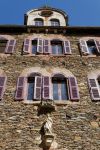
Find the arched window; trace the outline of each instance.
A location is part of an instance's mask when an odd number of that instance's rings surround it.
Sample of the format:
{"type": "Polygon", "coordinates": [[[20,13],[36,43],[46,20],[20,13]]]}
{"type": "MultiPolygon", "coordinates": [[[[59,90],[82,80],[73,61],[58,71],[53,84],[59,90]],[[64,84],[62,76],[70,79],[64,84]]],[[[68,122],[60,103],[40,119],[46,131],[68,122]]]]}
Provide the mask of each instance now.
{"type": "MultiPolygon", "coordinates": [[[[32,73],[32,75],[31,73],[27,79],[27,86],[28,84],[27,88],[28,86],[27,90],[28,88],[27,94],[27,98],[28,100],[32,100],[35,99],[35,94],[36,88],[35,90],[36,86],[36,82],[39,82],[37,80],[41,80],[41,75],[37,73],[32,73]]],[[[37,83],[40,84],[42,83],[37,83]]],[[[42,81],[40,81],[40,82],[41,82],[42,81]]]]}
{"type": "Polygon", "coordinates": [[[68,90],[68,83],[66,82],[68,82],[67,78],[66,78],[61,74],[57,74],[52,77],[53,92],[53,100],[68,100],[69,99],[68,90]]]}
{"type": "Polygon", "coordinates": [[[43,26],[44,24],[43,19],[39,18],[37,18],[33,21],[35,22],[35,26],[43,26]]]}
{"type": "Polygon", "coordinates": [[[100,55],[100,42],[94,39],[85,40],[81,39],[83,40],[80,40],[80,46],[81,54],[84,55],[100,55]]]}
{"type": "Polygon", "coordinates": [[[58,19],[51,19],[50,22],[51,22],[51,26],[60,26],[60,23],[58,19]]]}
{"type": "Polygon", "coordinates": [[[50,100],[69,100],[77,101],[79,98],[79,94],[78,89],[77,82],[75,77],[67,77],[67,79],[64,75],[60,74],[56,74],[52,76],[54,77],[46,76],[44,76],[39,73],[32,73],[26,77],[20,76],[18,79],[17,83],[17,87],[15,97],[16,100],[27,100],[31,101],[50,100]]]}
{"type": "Polygon", "coordinates": [[[52,40],[51,43],[52,54],[63,54],[64,52],[63,42],[59,40],[52,40]]]}
{"type": "Polygon", "coordinates": [[[78,90],[77,81],[75,77],[67,77],[67,79],[64,75],[60,74],[55,74],[52,78],[52,90],[53,100],[63,100],[61,101],[66,100],[70,100],[77,101],[79,98],[79,94],[78,90]]]}
{"type": "Polygon", "coordinates": [[[32,100],[51,99],[50,94],[50,77],[46,76],[43,76],[39,73],[33,73],[31,74],[27,77],[22,77],[22,76],[18,78],[17,85],[17,87],[15,97],[16,100],[24,100],[24,99],[28,100],[32,100]]]}

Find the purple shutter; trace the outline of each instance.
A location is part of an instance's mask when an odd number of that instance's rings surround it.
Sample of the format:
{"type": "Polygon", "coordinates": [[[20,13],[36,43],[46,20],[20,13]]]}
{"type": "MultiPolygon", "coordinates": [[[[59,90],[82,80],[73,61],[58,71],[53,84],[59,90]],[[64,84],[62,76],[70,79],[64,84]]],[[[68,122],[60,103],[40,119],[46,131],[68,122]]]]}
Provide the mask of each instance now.
{"type": "Polygon", "coordinates": [[[15,95],[15,99],[18,100],[23,100],[24,98],[24,94],[25,80],[27,78],[23,77],[19,77],[17,81],[17,87],[15,95]]]}
{"type": "Polygon", "coordinates": [[[68,78],[69,82],[69,86],[70,98],[71,100],[75,101],[79,100],[80,96],[79,98],[79,92],[76,78],[74,77],[70,77],[68,78]]]}
{"type": "Polygon", "coordinates": [[[30,53],[31,41],[30,39],[25,39],[24,41],[23,52],[27,54],[29,54],[30,53]]]}
{"type": "Polygon", "coordinates": [[[48,40],[44,40],[44,53],[48,53],[46,54],[50,53],[50,41],[48,40]]]}
{"type": "Polygon", "coordinates": [[[100,53],[100,41],[95,41],[95,42],[97,49],[98,53],[100,53]]]}
{"type": "Polygon", "coordinates": [[[89,88],[92,100],[100,100],[100,93],[97,81],[95,80],[97,79],[88,79],[89,88]]]}
{"type": "Polygon", "coordinates": [[[37,43],[37,52],[39,53],[43,53],[43,39],[38,38],[37,43]]]}
{"type": "Polygon", "coordinates": [[[64,41],[64,54],[71,54],[71,48],[70,43],[67,39],[67,41],[64,41]]]}
{"type": "Polygon", "coordinates": [[[50,98],[50,77],[46,76],[44,76],[43,79],[43,100],[51,99],[50,98]]]}
{"type": "Polygon", "coordinates": [[[4,94],[6,82],[7,81],[7,77],[0,77],[0,101],[2,99],[4,94]]]}
{"type": "Polygon", "coordinates": [[[35,80],[34,93],[34,99],[39,100],[41,100],[41,96],[42,88],[42,77],[36,76],[35,75],[35,80]]]}
{"type": "Polygon", "coordinates": [[[89,53],[89,52],[86,41],[84,40],[80,40],[80,49],[82,54],[84,55],[88,55],[89,53]]]}
{"type": "Polygon", "coordinates": [[[14,51],[15,46],[16,42],[16,40],[9,40],[7,43],[7,45],[5,49],[5,53],[10,54],[12,54],[14,51]]]}

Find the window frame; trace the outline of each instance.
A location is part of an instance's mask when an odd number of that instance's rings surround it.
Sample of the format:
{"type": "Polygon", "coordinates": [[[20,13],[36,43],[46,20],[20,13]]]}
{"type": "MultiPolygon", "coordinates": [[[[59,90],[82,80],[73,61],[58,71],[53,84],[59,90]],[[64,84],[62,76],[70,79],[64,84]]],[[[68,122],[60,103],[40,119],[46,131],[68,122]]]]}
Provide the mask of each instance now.
{"type": "Polygon", "coordinates": [[[79,40],[80,50],[81,55],[84,57],[84,56],[93,57],[100,56],[100,54],[97,44],[97,42],[100,42],[95,40],[97,39],[92,38],[88,38],[88,39],[83,38],[79,40]],[[92,41],[92,39],[95,45],[96,49],[94,54],[92,53],[90,53],[87,42],[91,41],[90,42],[92,41]],[[83,44],[82,45],[82,43],[83,43],[83,44]]]}
{"type": "Polygon", "coordinates": [[[60,23],[59,19],[52,18],[50,21],[50,25],[54,27],[60,27],[60,23]]]}
{"type": "Polygon", "coordinates": [[[38,27],[41,27],[44,26],[44,20],[42,18],[36,18],[34,19],[34,26],[38,26],[38,27]],[[40,24],[40,23],[42,23],[40,24]],[[42,24],[42,25],[41,25],[42,24]]]}

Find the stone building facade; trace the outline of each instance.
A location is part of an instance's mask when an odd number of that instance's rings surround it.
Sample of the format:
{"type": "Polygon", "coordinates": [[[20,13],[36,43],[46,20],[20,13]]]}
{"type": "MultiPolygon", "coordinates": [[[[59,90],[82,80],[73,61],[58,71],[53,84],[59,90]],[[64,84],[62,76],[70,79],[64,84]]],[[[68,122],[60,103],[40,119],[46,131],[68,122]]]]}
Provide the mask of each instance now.
{"type": "Polygon", "coordinates": [[[48,7],[44,7],[39,9],[29,11],[25,16],[25,25],[0,25],[0,100],[0,150],[66,150],[100,150],[100,41],[100,27],[72,27],[68,26],[68,18],[64,11],[48,7]],[[53,122],[52,125],[52,132],[54,136],[53,143],[48,147],[45,145],[51,142],[49,138],[44,141],[45,134],[43,130],[43,126],[49,114],[53,122]]]}

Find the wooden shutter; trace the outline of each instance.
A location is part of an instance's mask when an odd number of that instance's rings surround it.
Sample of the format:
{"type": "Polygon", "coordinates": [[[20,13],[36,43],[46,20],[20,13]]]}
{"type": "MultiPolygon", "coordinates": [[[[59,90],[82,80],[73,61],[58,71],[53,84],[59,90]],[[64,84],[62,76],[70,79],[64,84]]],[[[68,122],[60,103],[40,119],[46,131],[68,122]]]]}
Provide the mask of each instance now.
{"type": "Polygon", "coordinates": [[[37,43],[37,52],[39,53],[43,53],[43,39],[38,38],[37,43]]]}
{"type": "Polygon", "coordinates": [[[84,40],[80,40],[80,45],[81,53],[84,55],[88,55],[89,53],[89,52],[86,41],[84,40]]]}
{"type": "Polygon", "coordinates": [[[24,77],[19,77],[17,81],[17,87],[15,95],[15,99],[18,100],[23,100],[24,98],[24,92],[25,82],[26,78],[24,77]]]}
{"type": "Polygon", "coordinates": [[[100,93],[97,81],[96,79],[88,79],[89,88],[92,100],[100,100],[100,93]]]}
{"type": "Polygon", "coordinates": [[[29,54],[31,50],[31,40],[27,38],[24,40],[23,52],[27,54],[29,54]]]}
{"type": "Polygon", "coordinates": [[[6,82],[7,81],[7,77],[0,77],[0,101],[2,99],[4,94],[6,82]]]}
{"type": "Polygon", "coordinates": [[[64,54],[71,54],[71,48],[70,43],[67,39],[67,41],[64,41],[64,54]]]}
{"type": "Polygon", "coordinates": [[[78,88],[77,81],[75,77],[69,77],[68,79],[69,83],[69,87],[70,97],[71,100],[75,101],[79,100],[79,93],[78,88]]]}
{"type": "Polygon", "coordinates": [[[50,53],[50,41],[48,40],[44,40],[44,45],[43,50],[44,48],[44,53],[48,53],[46,54],[50,53]]]}
{"type": "Polygon", "coordinates": [[[95,42],[98,53],[100,53],[100,41],[98,41],[96,40],[95,42]]]}
{"type": "Polygon", "coordinates": [[[16,42],[16,40],[9,40],[7,43],[7,45],[5,49],[5,53],[10,54],[12,54],[14,51],[15,46],[16,42]]]}
{"type": "Polygon", "coordinates": [[[41,96],[42,88],[42,77],[36,76],[35,75],[35,80],[34,93],[34,99],[39,100],[41,100],[41,96]]]}
{"type": "Polygon", "coordinates": [[[50,98],[50,77],[46,76],[44,76],[43,79],[43,100],[51,99],[50,98]]]}

